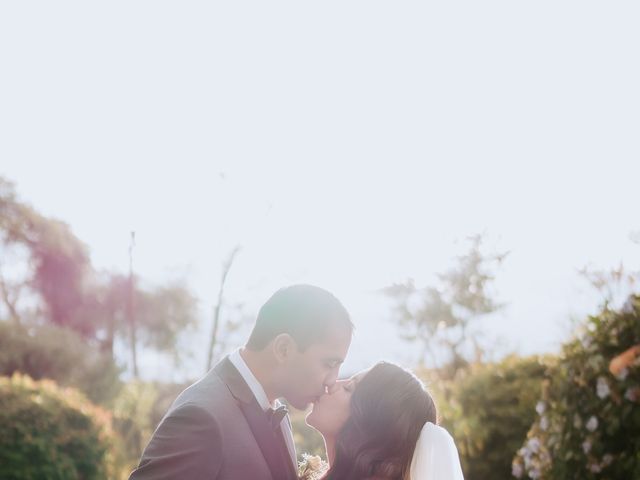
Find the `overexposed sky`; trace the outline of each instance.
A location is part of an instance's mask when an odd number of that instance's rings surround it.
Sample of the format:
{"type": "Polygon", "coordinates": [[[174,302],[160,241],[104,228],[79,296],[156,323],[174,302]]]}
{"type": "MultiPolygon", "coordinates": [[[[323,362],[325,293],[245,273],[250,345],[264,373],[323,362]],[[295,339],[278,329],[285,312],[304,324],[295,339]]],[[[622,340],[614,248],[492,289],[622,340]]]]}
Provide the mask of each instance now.
{"type": "MultiPolygon", "coordinates": [[[[554,350],[566,335],[570,316],[592,312],[598,300],[575,271],[589,263],[606,269],[622,261],[630,268],[640,267],[640,247],[629,241],[629,233],[640,228],[640,88],[640,7],[634,2],[292,2],[113,2],[98,4],[83,2],[5,2],[0,5],[0,174],[16,182],[20,196],[40,211],[66,221],[90,247],[96,267],[126,270],[129,230],[137,231],[136,272],[153,282],[185,277],[200,299],[207,330],[223,258],[238,242],[244,247],[229,277],[229,299],[246,302],[251,313],[280,285],[313,282],[335,292],[351,311],[358,330],[346,368],[361,368],[381,357],[410,362],[411,352],[395,337],[386,304],[375,290],[412,276],[420,286],[434,282],[434,274],[449,267],[467,235],[486,231],[491,247],[511,251],[496,288],[507,309],[485,325],[489,335],[504,338],[509,347],[525,353],[554,350]]],[[[154,361],[147,362],[146,371],[163,371],[154,361]]]]}

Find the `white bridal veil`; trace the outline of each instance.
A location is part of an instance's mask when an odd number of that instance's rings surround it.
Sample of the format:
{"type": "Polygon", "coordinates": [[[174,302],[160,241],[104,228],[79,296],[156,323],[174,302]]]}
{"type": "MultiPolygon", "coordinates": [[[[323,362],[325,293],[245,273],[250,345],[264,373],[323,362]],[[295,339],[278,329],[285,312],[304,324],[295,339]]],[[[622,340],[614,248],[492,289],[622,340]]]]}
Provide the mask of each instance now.
{"type": "Polygon", "coordinates": [[[464,480],[459,458],[458,452],[452,437],[445,429],[428,421],[423,427],[415,448],[410,470],[410,480],[464,480]]]}

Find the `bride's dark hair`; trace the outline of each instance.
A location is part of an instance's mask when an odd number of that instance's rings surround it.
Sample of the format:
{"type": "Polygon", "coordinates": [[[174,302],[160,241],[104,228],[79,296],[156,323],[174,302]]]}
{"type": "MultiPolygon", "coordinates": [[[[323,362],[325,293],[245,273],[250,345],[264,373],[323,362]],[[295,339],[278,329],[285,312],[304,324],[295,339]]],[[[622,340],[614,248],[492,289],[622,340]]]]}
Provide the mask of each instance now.
{"type": "Polygon", "coordinates": [[[370,478],[400,480],[407,478],[414,449],[422,428],[426,422],[436,423],[437,413],[433,399],[416,376],[404,369],[392,363],[380,362],[368,371],[358,383],[353,391],[350,403],[350,416],[336,438],[334,460],[325,480],[358,480],[370,478]]]}

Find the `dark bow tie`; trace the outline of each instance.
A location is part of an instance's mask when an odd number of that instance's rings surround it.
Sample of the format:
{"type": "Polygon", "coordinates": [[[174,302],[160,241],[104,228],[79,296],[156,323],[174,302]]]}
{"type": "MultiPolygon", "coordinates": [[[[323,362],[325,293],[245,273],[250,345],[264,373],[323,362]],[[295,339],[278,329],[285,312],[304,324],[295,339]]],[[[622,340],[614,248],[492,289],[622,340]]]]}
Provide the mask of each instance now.
{"type": "Polygon", "coordinates": [[[282,420],[288,413],[287,407],[283,405],[277,408],[278,409],[269,408],[266,412],[267,417],[273,429],[276,430],[280,425],[282,420]]]}

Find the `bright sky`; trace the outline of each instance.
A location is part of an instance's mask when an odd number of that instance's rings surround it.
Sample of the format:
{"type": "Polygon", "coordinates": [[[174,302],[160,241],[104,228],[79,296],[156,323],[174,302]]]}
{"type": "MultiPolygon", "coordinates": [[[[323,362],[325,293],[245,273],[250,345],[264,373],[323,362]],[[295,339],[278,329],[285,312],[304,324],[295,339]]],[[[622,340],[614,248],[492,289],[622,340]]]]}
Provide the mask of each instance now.
{"type": "MultiPolygon", "coordinates": [[[[640,249],[628,236],[640,228],[638,179],[640,175],[640,65],[638,61],[640,8],[636,2],[364,2],[151,2],[4,2],[0,7],[0,174],[16,182],[20,196],[42,212],[65,220],[90,247],[95,266],[126,271],[129,231],[136,230],[135,268],[140,275],[153,282],[185,277],[201,301],[203,320],[208,331],[222,261],[238,242],[244,247],[228,279],[230,301],[244,301],[252,314],[282,284],[312,282],[335,292],[351,310],[358,332],[345,369],[359,369],[382,357],[409,363],[413,354],[395,335],[388,308],[376,289],[412,276],[420,286],[433,283],[435,273],[451,266],[465,236],[486,231],[490,247],[511,252],[496,284],[500,299],[509,304],[502,314],[485,325],[489,336],[505,338],[506,348],[526,353],[554,350],[567,335],[570,317],[593,311],[598,300],[576,272],[584,265],[640,267],[640,249]]],[[[150,359],[143,367],[150,376],[166,368],[150,359]]],[[[196,340],[188,348],[205,351],[196,340]]]]}

